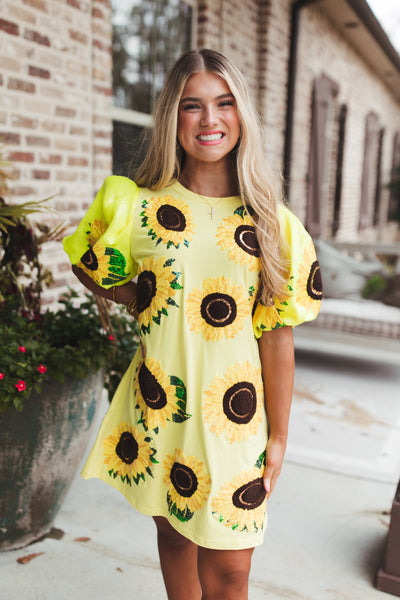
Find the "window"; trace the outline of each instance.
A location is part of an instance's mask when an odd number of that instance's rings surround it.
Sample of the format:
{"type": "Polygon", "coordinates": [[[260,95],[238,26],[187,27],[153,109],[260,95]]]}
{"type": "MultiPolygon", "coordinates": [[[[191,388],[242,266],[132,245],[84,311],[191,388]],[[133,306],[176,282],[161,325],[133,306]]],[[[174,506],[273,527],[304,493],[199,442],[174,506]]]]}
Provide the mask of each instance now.
{"type": "Polygon", "coordinates": [[[166,74],[178,57],[194,45],[194,0],[112,0],[113,54],[113,173],[125,176],[129,169],[135,167],[142,158],[144,150],[141,144],[143,130],[152,126],[152,114],[156,98],[163,85],[166,74]]]}
{"type": "Polygon", "coordinates": [[[340,226],[341,192],[342,194],[342,182],[343,162],[345,143],[345,136],[347,113],[347,106],[343,104],[340,108],[339,114],[338,135],[337,160],[336,167],[336,175],[334,203],[333,212],[332,235],[334,238],[340,226]]]}
{"type": "Polygon", "coordinates": [[[323,74],[314,81],[312,104],[312,114],[309,157],[306,221],[306,227],[312,236],[319,237],[330,237],[333,233],[334,209],[334,198],[335,178],[337,181],[337,172],[335,168],[338,150],[338,133],[339,123],[335,98],[338,93],[338,85],[323,74]]]}
{"type": "Polygon", "coordinates": [[[371,112],[366,116],[365,130],[364,155],[362,173],[359,225],[360,230],[372,227],[377,223],[379,207],[380,191],[380,168],[383,131],[380,127],[378,117],[375,113],[371,112]]]}
{"type": "Polygon", "coordinates": [[[391,182],[389,206],[389,220],[395,220],[400,222],[400,132],[397,131],[393,137],[392,167],[391,172],[391,182]],[[397,182],[397,187],[395,183],[395,182],[397,182]]]}

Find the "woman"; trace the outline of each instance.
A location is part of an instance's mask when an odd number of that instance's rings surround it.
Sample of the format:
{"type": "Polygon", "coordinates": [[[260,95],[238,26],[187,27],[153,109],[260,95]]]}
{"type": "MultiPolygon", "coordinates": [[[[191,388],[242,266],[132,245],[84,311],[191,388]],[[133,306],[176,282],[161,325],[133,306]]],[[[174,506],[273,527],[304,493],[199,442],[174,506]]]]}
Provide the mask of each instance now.
{"type": "Polygon", "coordinates": [[[106,298],[126,305],[138,317],[141,345],[116,393],[83,472],[83,477],[99,477],[121,491],[136,509],[153,516],[157,527],[160,561],[169,600],[221,599],[246,599],[253,548],[263,542],[266,503],[280,474],[286,446],[294,369],[292,326],[316,317],[321,301],[321,281],[312,241],[295,216],[280,203],[271,178],[266,174],[257,119],[250,103],[246,85],[239,71],[222,55],[209,49],[186,53],[171,70],[158,102],[149,150],[133,181],[122,177],[108,177],[75,234],[63,241],[77,276],[87,288],[106,298]]]}

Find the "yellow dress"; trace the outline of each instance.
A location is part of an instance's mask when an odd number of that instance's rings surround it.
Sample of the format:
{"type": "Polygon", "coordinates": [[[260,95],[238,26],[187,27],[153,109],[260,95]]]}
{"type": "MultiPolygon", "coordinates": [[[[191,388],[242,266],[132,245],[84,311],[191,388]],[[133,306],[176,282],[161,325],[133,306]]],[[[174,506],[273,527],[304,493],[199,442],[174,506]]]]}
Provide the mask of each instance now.
{"type": "Polygon", "coordinates": [[[270,309],[255,303],[260,265],[254,228],[238,197],[212,198],[214,213],[203,199],[177,182],[157,192],[139,188],[128,178],[114,176],[107,178],[76,232],[64,239],[64,247],[72,262],[89,274],[96,283],[106,288],[124,283],[137,275],[137,298],[141,344],[117,390],[82,473],[85,478],[97,477],[119,490],[136,509],[146,514],[165,516],[175,529],[200,546],[217,549],[241,549],[262,544],[265,526],[266,496],[262,483],[267,439],[267,426],[257,339],[263,331],[286,325],[293,326],[316,317],[320,307],[321,279],[311,238],[296,217],[285,207],[280,208],[280,218],[290,251],[290,275],[287,286],[287,296],[270,309]]]}

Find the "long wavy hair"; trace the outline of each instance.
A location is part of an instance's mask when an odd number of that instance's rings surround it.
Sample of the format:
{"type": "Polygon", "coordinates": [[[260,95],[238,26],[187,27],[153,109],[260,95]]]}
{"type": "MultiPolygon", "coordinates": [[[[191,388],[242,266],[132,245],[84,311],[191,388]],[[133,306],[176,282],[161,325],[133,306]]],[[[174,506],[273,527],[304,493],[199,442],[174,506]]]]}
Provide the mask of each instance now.
{"type": "Polygon", "coordinates": [[[225,80],[236,101],[241,133],[239,141],[234,152],[234,157],[240,194],[244,206],[248,208],[255,224],[261,262],[259,300],[268,306],[273,304],[273,298],[283,296],[287,278],[286,248],[281,235],[278,213],[278,206],[282,201],[279,182],[267,165],[263,153],[261,127],[257,114],[250,100],[248,87],[238,68],[219,52],[207,49],[190,51],[182,56],[171,69],[156,104],[154,115],[154,123],[146,156],[134,175],[134,179],[138,185],[154,190],[158,190],[172,183],[173,179],[178,179],[184,164],[184,152],[177,140],[178,109],[181,96],[186,82],[194,73],[205,71],[213,73],[225,80]]]}

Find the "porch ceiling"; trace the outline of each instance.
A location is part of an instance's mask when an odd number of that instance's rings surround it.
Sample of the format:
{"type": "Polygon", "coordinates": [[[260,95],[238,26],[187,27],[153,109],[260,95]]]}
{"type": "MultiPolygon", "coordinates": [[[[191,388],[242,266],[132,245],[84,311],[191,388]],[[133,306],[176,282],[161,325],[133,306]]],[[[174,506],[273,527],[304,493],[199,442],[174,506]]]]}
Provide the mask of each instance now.
{"type": "Polygon", "coordinates": [[[380,76],[391,90],[398,101],[400,101],[400,57],[365,0],[321,0],[320,6],[330,20],[335,24],[339,31],[380,76]]]}

